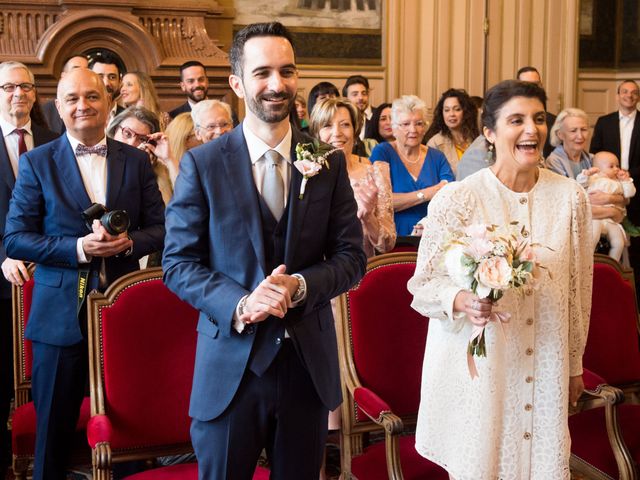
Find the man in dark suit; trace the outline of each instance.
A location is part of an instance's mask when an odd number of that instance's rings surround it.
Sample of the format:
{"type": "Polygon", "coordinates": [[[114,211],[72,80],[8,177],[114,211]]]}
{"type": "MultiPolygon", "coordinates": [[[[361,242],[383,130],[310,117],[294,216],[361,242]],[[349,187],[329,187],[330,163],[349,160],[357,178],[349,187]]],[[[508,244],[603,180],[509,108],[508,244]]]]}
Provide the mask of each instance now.
{"type": "MultiPolygon", "coordinates": [[[[633,80],[625,80],[618,86],[617,93],[618,111],[599,117],[596,122],[590,147],[590,151],[595,154],[601,151],[607,151],[616,155],[619,159],[621,168],[629,171],[631,177],[637,181],[640,177],[640,116],[637,111],[637,105],[640,98],[639,85],[633,80]]],[[[640,238],[632,237],[629,249],[630,261],[636,275],[636,285],[640,278],[640,238]]],[[[640,225],[640,196],[636,195],[630,199],[630,203],[627,207],[627,215],[630,221],[636,225],[640,225]]],[[[614,203],[605,192],[598,192],[602,195],[590,195],[591,203],[599,205],[614,203]]]]}
{"type": "MultiPolygon", "coordinates": [[[[3,235],[10,200],[17,172],[19,155],[56,138],[55,134],[30,121],[30,112],[36,100],[36,92],[33,73],[23,64],[16,62],[5,62],[0,64],[0,94],[2,98],[0,102],[0,175],[0,239],[3,235]]],[[[8,258],[3,245],[0,241],[0,260],[4,277],[0,279],[0,479],[4,477],[11,460],[11,439],[6,427],[10,404],[13,393],[13,351],[11,283],[20,285],[29,278],[26,267],[22,261],[8,258]]]]}
{"type": "Polygon", "coordinates": [[[269,454],[272,479],[317,480],[327,432],[327,413],[341,402],[336,339],[330,300],[352,286],[363,275],[366,261],[362,246],[362,232],[342,153],[332,153],[320,171],[306,181],[294,166],[296,145],[310,144],[312,139],[292,128],[287,118],[297,90],[297,70],[290,34],[280,23],[253,24],[237,33],[231,48],[231,87],[245,102],[247,117],[234,131],[188,152],[183,159],[173,198],[167,210],[167,237],[163,264],[167,286],[200,311],[198,343],[190,409],[192,420],[191,433],[201,479],[251,479],[262,448],[269,454]]]}
{"type": "Polygon", "coordinates": [[[209,83],[204,65],[197,61],[188,61],[181,65],[180,70],[180,88],[187,96],[187,102],[170,111],[169,114],[172,119],[181,113],[190,112],[195,104],[207,98],[208,93],[209,83]]]}
{"type": "Polygon", "coordinates": [[[164,232],[164,209],[156,180],[145,152],[105,137],[105,125],[108,114],[109,100],[100,78],[88,69],[77,69],[67,74],[58,85],[57,105],[68,132],[57,139],[21,156],[18,175],[6,223],[4,242],[8,256],[36,263],[33,295],[26,335],[33,343],[32,393],[37,417],[34,479],[63,479],[72,436],[84,394],[88,368],[86,310],[83,306],[85,292],[95,288],[106,288],[114,279],[139,268],[138,258],[162,249],[164,232]],[[129,231],[110,235],[98,219],[86,226],[82,213],[93,203],[102,203],[109,210],[126,210],[130,219],[129,231]],[[85,279],[88,287],[82,288],[85,279]]]}
{"type": "MultiPolygon", "coordinates": [[[[55,97],[42,105],[42,112],[47,122],[49,129],[55,133],[60,134],[64,132],[65,130],[64,124],[59,114],[55,104],[55,97]]],[[[77,54],[73,54],[64,62],[60,77],[61,79],[68,72],[77,68],[88,68],[88,60],[85,55],[77,54]]]]}
{"type": "MultiPolygon", "coordinates": [[[[519,69],[516,76],[517,80],[534,83],[544,89],[539,71],[534,66],[526,66],[519,69]]],[[[556,120],[556,115],[546,111],[546,121],[548,132],[550,132],[556,120]]],[[[545,158],[552,152],[554,148],[550,143],[550,135],[548,135],[543,150],[543,154],[545,158]]],[[[545,111],[547,106],[545,104],[545,111]]]]}

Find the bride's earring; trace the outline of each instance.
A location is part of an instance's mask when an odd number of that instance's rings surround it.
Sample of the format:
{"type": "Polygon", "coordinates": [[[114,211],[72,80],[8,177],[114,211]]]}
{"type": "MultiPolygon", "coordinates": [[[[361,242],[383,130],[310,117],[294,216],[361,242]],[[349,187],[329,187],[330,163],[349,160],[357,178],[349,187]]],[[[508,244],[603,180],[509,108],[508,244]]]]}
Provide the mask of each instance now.
{"type": "Polygon", "coordinates": [[[493,143],[489,142],[489,146],[485,158],[485,162],[489,165],[493,164],[494,162],[494,147],[493,143]]]}

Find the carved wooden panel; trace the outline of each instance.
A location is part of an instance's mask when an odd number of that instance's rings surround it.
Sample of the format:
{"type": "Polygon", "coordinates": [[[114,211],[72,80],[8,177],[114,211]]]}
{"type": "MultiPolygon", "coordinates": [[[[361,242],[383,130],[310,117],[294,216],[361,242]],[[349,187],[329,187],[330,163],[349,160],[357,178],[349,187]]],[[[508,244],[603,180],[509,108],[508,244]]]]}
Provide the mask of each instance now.
{"type": "Polygon", "coordinates": [[[130,71],[138,70],[147,72],[153,79],[164,106],[168,108],[184,101],[184,97],[179,88],[179,66],[187,60],[198,60],[206,66],[210,82],[210,96],[219,97],[229,94],[228,77],[230,70],[227,54],[219,47],[224,43],[229,44],[231,38],[222,43],[215,38],[215,32],[207,32],[204,20],[221,17],[221,21],[233,22],[230,16],[222,18],[224,10],[213,0],[173,0],[169,2],[158,0],[110,0],[30,0],[30,6],[0,0],[0,61],[9,59],[24,62],[35,73],[40,98],[45,99],[54,95],[57,82],[64,61],[70,54],[81,53],[98,48],[110,50],[119,56],[130,71]]]}

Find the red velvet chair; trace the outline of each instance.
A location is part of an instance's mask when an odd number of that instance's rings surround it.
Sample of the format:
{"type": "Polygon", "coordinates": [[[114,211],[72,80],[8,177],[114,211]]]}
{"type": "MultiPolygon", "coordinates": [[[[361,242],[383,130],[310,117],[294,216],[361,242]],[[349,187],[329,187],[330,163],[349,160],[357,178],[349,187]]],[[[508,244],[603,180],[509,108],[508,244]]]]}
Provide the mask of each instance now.
{"type": "Polygon", "coordinates": [[[169,291],[163,283],[161,268],[151,268],[128,274],[115,281],[104,294],[93,292],[88,297],[88,318],[91,402],[91,417],[87,430],[89,444],[93,450],[93,480],[111,479],[111,463],[188,453],[192,451],[189,432],[190,421],[188,410],[196,346],[198,312],[169,291]]]}
{"type": "Polygon", "coordinates": [[[587,392],[581,402],[580,413],[569,417],[569,425],[572,437],[572,469],[585,475],[589,478],[601,479],[608,478],[633,479],[638,478],[638,465],[640,461],[640,352],[638,331],[638,319],[633,272],[607,256],[595,254],[593,296],[590,327],[583,362],[585,369],[585,382],[587,386],[592,372],[615,388],[599,392],[605,395],[594,402],[593,392],[587,392]],[[625,403],[614,408],[609,406],[623,402],[625,403]]]}
{"type": "Polygon", "coordinates": [[[583,361],[584,366],[606,379],[607,383],[623,390],[627,403],[640,404],[640,326],[637,308],[633,270],[625,268],[619,263],[606,255],[596,254],[594,258],[594,272],[593,295],[589,335],[583,361]]]}
{"type": "Polygon", "coordinates": [[[414,448],[415,439],[411,432],[415,426],[420,398],[421,375],[428,324],[428,320],[410,308],[412,298],[405,285],[415,270],[416,252],[400,252],[377,256],[370,260],[364,278],[350,290],[338,298],[337,324],[340,364],[343,380],[341,463],[343,479],[354,477],[363,480],[392,479],[418,479],[449,480],[444,470],[419,455],[414,448]],[[384,442],[369,443],[365,440],[375,433],[384,434],[384,442]]]}
{"type": "MultiPolygon", "coordinates": [[[[12,437],[12,446],[13,468],[14,474],[17,479],[26,479],[29,467],[34,458],[35,450],[36,422],[35,408],[31,398],[32,349],[30,341],[26,339],[24,334],[29,315],[33,289],[34,285],[33,276],[35,269],[32,264],[28,270],[32,278],[21,287],[12,286],[13,319],[14,371],[15,405],[9,421],[12,437]]],[[[90,453],[86,443],[86,435],[85,431],[89,416],[89,400],[87,396],[82,403],[79,421],[76,430],[76,437],[72,440],[74,444],[73,455],[71,460],[73,464],[88,463],[90,459],[90,453]]]]}

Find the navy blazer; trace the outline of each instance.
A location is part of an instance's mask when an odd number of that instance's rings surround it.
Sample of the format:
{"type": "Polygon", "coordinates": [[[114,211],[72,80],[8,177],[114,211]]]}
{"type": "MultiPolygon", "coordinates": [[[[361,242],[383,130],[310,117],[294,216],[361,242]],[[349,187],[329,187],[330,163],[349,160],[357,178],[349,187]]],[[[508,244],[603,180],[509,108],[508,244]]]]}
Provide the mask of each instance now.
{"type": "MultiPolygon", "coordinates": [[[[594,128],[593,135],[590,146],[591,153],[596,153],[602,151],[607,151],[615,154],[620,160],[621,152],[619,117],[619,112],[617,111],[598,118],[594,128]]],[[[637,182],[640,178],[640,113],[636,113],[630,144],[629,157],[629,172],[631,177],[637,182]]],[[[630,220],[636,225],[640,225],[640,195],[633,196],[627,208],[627,214],[630,220]]]]}
{"type": "MultiPolygon", "coordinates": [[[[85,189],[76,159],[66,134],[56,140],[26,153],[21,157],[18,177],[11,200],[4,239],[7,254],[11,257],[33,262],[37,264],[31,310],[26,333],[27,338],[52,345],[67,346],[81,341],[83,337],[79,325],[77,314],[78,263],[76,249],[77,239],[89,233],[81,214],[92,203],[85,189]]],[[[147,154],[137,149],[108,138],[106,205],[108,210],[125,209],[131,218],[129,234],[134,243],[132,255],[105,258],[105,266],[108,283],[123,275],[139,268],[138,258],[162,249],[164,233],[164,205],[147,154]]],[[[93,258],[93,274],[97,273],[100,258],[93,258]]]]}
{"type": "Polygon", "coordinates": [[[179,114],[187,112],[191,112],[192,108],[188,101],[183,104],[177,107],[169,112],[169,115],[172,119],[179,115],[179,114]]]}
{"type": "MultiPolygon", "coordinates": [[[[0,134],[0,236],[1,239],[4,234],[6,218],[9,208],[9,204],[15,183],[15,176],[12,168],[4,139],[4,135],[0,134]]],[[[32,131],[34,143],[34,148],[56,139],[58,135],[32,122],[32,131]]],[[[11,298],[11,283],[6,280],[3,275],[0,275],[0,298],[11,298]]],[[[0,264],[7,258],[3,242],[0,241],[0,264]]]]}
{"type": "MultiPolygon", "coordinates": [[[[241,125],[230,133],[186,153],[182,160],[173,198],[167,209],[167,232],[163,262],[165,283],[175,293],[200,311],[198,344],[190,409],[190,416],[203,421],[211,420],[222,413],[234,397],[247,364],[255,336],[255,328],[248,327],[241,335],[233,329],[232,320],[239,300],[254,289],[271,272],[266,270],[258,192],[254,182],[249,154],[241,125]]],[[[351,287],[365,273],[366,257],[362,249],[362,227],[356,216],[357,209],[342,153],[334,153],[329,158],[330,165],[308,181],[303,199],[299,199],[302,175],[291,165],[291,173],[285,258],[288,273],[301,273],[307,282],[307,298],[303,305],[289,310],[283,321],[303,362],[307,368],[320,398],[328,409],[334,409],[341,401],[340,384],[334,323],[330,300],[351,287]]],[[[295,161],[295,144],[311,142],[309,137],[294,129],[291,156],[295,161]]]]}

